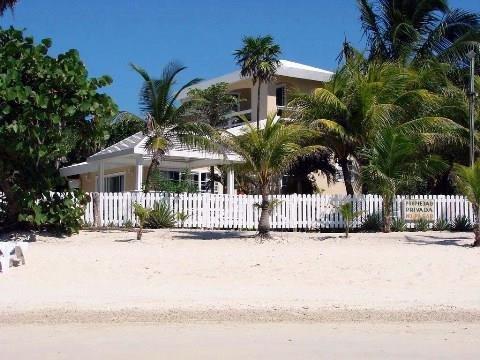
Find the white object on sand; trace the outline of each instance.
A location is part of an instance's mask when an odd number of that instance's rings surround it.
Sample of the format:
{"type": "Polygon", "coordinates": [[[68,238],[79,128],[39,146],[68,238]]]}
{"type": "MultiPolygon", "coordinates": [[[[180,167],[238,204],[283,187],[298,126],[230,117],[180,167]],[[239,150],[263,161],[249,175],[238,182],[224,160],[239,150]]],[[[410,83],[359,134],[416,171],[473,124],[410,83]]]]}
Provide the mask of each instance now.
{"type": "Polygon", "coordinates": [[[6,273],[9,269],[11,265],[15,264],[20,264],[25,265],[25,258],[24,253],[29,244],[22,242],[0,242],[0,268],[1,272],[6,273]]]}

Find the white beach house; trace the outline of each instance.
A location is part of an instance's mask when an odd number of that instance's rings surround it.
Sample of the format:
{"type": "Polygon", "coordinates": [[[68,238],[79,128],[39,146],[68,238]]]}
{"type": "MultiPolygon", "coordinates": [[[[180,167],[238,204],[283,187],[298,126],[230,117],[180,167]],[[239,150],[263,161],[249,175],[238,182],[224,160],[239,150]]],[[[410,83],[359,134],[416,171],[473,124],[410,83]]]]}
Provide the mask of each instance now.
{"type": "MultiPolygon", "coordinates": [[[[145,149],[146,136],[139,132],[89,157],[85,162],[65,167],[59,170],[63,176],[69,177],[71,186],[80,188],[86,192],[101,191],[115,192],[134,191],[141,191],[146,172],[151,160],[151,156],[145,149]]],[[[322,69],[282,59],[275,80],[268,84],[263,84],[261,90],[259,111],[261,120],[266,118],[269,113],[276,112],[280,117],[287,104],[289,93],[295,91],[309,93],[331,78],[332,73],[322,69]]],[[[180,144],[169,151],[160,165],[160,170],[170,179],[178,179],[181,172],[188,169],[191,173],[199,191],[207,191],[206,186],[209,174],[209,167],[242,161],[239,157],[233,154],[223,155],[187,148],[180,144]]],[[[232,133],[237,133],[241,126],[238,116],[243,115],[252,122],[256,122],[257,91],[258,82],[254,87],[250,78],[242,78],[239,70],[234,72],[195,84],[195,88],[205,88],[216,83],[222,82],[229,83],[229,92],[239,98],[238,106],[229,116],[229,126],[232,133]]],[[[321,177],[317,177],[317,182],[320,187],[336,193],[344,192],[343,184],[333,184],[333,188],[326,184],[326,180],[321,177]]],[[[227,177],[227,186],[226,193],[234,194],[234,175],[231,170],[227,177]]],[[[182,101],[187,100],[188,88],[180,97],[182,101]]]]}

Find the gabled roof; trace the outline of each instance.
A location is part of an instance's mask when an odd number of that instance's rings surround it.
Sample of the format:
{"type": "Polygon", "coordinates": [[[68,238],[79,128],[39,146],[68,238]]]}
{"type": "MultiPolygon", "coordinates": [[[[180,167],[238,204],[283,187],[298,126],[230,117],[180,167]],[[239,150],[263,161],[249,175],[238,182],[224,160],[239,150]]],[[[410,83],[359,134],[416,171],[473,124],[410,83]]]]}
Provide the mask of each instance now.
{"type": "MultiPolygon", "coordinates": [[[[330,71],[299,63],[287,60],[280,60],[280,65],[277,70],[277,75],[322,82],[329,81],[333,73],[330,71]]],[[[192,88],[204,89],[219,82],[233,83],[245,79],[240,76],[240,69],[236,71],[232,72],[218,77],[203,81],[195,85],[184,90],[180,95],[180,99],[184,99],[192,88]]]]}
{"type": "Polygon", "coordinates": [[[110,157],[115,156],[131,154],[139,153],[140,154],[144,153],[144,145],[147,137],[140,131],[98,152],[88,158],[87,160],[99,160],[110,157]]]}

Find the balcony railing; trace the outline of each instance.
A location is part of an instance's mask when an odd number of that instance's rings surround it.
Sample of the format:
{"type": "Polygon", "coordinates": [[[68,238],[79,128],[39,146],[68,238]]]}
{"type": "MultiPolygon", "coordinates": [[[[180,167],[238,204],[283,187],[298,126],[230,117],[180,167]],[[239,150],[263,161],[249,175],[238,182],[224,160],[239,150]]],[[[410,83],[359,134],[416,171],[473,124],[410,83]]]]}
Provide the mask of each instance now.
{"type": "Polygon", "coordinates": [[[228,120],[228,121],[225,127],[228,128],[242,124],[243,122],[242,118],[244,118],[248,121],[250,122],[251,121],[251,117],[252,109],[248,109],[246,110],[235,112],[233,112],[226,116],[228,120]]]}

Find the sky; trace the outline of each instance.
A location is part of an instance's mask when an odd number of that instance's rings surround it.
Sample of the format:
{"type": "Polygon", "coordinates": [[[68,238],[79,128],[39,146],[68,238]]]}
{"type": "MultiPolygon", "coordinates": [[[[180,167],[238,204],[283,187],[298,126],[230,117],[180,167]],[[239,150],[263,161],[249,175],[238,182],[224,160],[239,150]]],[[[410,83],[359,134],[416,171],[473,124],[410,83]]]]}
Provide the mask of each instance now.
{"type": "MultiPolygon", "coordinates": [[[[0,20],[1,27],[13,26],[24,29],[38,41],[43,38],[51,38],[53,42],[51,54],[56,55],[72,48],[78,49],[90,76],[110,75],[113,79],[113,84],[103,90],[118,104],[119,108],[139,115],[138,96],[142,80],[128,65],[134,63],[143,67],[153,76],[159,76],[164,65],[175,59],[188,67],[179,78],[179,84],[196,77],[207,79],[228,73],[236,69],[233,51],[241,47],[242,37],[270,34],[282,48],[282,58],[334,71],[337,64],[336,58],[340,51],[344,37],[363,50],[364,43],[355,0],[279,0],[273,1],[251,0],[178,0],[174,1],[152,0],[85,0],[81,1],[63,0],[19,0],[13,14],[9,12],[0,20]]],[[[450,6],[480,12],[480,0],[450,0],[450,6]]]]}

